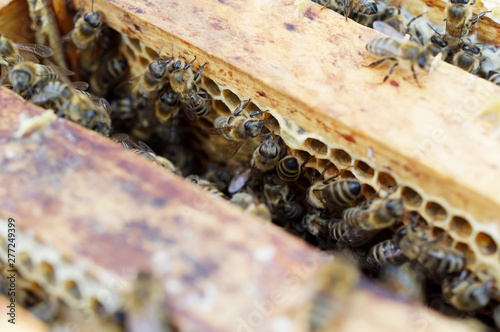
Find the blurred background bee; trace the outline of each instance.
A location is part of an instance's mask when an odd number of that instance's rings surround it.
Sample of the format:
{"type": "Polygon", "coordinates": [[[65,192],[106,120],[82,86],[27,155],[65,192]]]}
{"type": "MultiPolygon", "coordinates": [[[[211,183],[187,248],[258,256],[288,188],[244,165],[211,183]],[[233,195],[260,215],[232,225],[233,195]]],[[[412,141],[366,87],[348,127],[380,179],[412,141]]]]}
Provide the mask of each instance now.
{"type": "Polygon", "coordinates": [[[430,70],[432,62],[434,58],[426,49],[416,42],[407,39],[392,27],[384,22],[377,21],[373,23],[375,29],[390,36],[372,39],[366,46],[367,51],[380,59],[368,65],[371,68],[379,65],[384,62],[388,61],[393,63],[387,75],[383,78],[383,83],[389,78],[396,66],[400,66],[407,70],[411,70],[416,83],[418,84],[417,76],[415,70],[416,66],[426,71],[430,70]]]}
{"type": "Polygon", "coordinates": [[[368,15],[373,15],[377,13],[377,3],[373,0],[316,0],[318,1],[313,0],[313,2],[317,2],[318,4],[323,5],[323,8],[327,7],[339,13],[343,13],[346,19],[352,17],[357,14],[368,15]]]}
{"type": "Polygon", "coordinates": [[[152,163],[164,168],[169,171],[181,175],[180,171],[171,161],[164,157],[158,155],[147,145],[144,142],[140,141],[137,144],[131,140],[129,136],[125,134],[115,134],[111,139],[116,142],[120,144],[126,148],[151,161],[152,163]]]}
{"type": "Polygon", "coordinates": [[[100,32],[102,25],[102,15],[100,11],[94,11],[93,6],[95,1],[92,1],[92,7],[90,12],[84,13],[83,8],[79,10],[77,14],[74,19],[75,27],[70,33],[66,39],[70,38],[75,46],[80,49],[88,49],[94,42],[100,32]]]}

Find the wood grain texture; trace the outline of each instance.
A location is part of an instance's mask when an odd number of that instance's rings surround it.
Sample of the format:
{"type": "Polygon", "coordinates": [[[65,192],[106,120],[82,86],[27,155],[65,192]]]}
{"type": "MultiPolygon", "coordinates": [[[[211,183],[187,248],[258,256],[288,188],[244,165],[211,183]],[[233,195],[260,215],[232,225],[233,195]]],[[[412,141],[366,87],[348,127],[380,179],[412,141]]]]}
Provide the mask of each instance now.
{"type": "MultiPolygon", "coordinates": [[[[453,66],[443,63],[432,74],[420,73],[419,80],[421,87],[417,87],[409,72],[397,69],[387,84],[380,84],[389,67],[385,65],[375,69],[363,67],[374,60],[365,51],[366,42],[379,35],[374,31],[344,19],[332,11],[319,12],[320,6],[312,5],[303,18],[298,20],[293,17],[293,1],[216,1],[172,0],[165,6],[161,1],[149,1],[139,8],[133,0],[114,0],[109,2],[95,1],[95,8],[103,11],[111,27],[138,39],[155,49],[167,48],[173,39],[175,55],[198,56],[197,63],[209,62],[203,74],[219,83],[229,87],[242,96],[251,97],[259,106],[276,109],[284,118],[294,121],[306,130],[318,133],[325,142],[334,142],[346,148],[353,156],[390,173],[430,196],[445,201],[452,206],[462,209],[486,225],[499,222],[500,208],[500,196],[495,183],[499,176],[500,157],[497,153],[500,143],[492,134],[496,128],[477,115],[491,102],[492,95],[500,93],[500,88],[484,80],[476,78],[453,66]],[[375,152],[371,160],[368,150],[375,152]]],[[[77,0],[76,7],[90,8],[90,1],[77,0]]]]}
{"type": "Polygon", "coordinates": [[[45,323],[41,321],[19,305],[16,306],[16,311],[15,324],[12,324],[7,321],[11,318],[7,315],[9,310],[7,307],[11,303],[9,298],[0,293],[0,314],[2,318],[0,320],[0,328],[2,331],[31,332],[46,332],[50,331],[49,327],[45,323]]]}

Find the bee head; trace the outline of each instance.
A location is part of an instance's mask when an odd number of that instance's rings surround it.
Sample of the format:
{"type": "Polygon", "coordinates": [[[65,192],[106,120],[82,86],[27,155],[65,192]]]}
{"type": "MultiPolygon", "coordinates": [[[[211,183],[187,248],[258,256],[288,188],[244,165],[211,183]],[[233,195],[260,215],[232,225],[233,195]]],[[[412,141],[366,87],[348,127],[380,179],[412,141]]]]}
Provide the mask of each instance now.
{"type": "Polygon", "coordinates": [[[436,45],[440,47],[440,48],[444,48],[448,46],[447,40],[446,42],[441,36],[437,35],[433,35],[431,38],[431,42],[436,45]]]}
{"type": "Polygon", "coordinates": [[[84,21],[93,28],[96,29],[101,25],[102,21],[102,17],[100,12],[96,11],[90,11],[92,12],[87,12],[84,16],[84,21]]]}
{"type": "Polygon", "coordinates": [[[173,90],[169,90],[163,92],[160,97],[160,100],[170,106],[174,106],[177,104],[178,98],[178,94],[173,90]]]}
{"type": "Polygon", "coordinates": [[[31,80],[32,76],[28,71],[24,70],[16,70],[12,72],[12,79],[13,89],[15,92],[19,92],[27,87],[28,87],[29,83],[31,80]]]}
{"type": "Polygon", "coordinates": [[[400,199],[396,199],[394,200],[389,200],[386,205],[386,207],[389,211],[392,216],[395,217],[399,218],[402,217],[405,211],[404,210],[403,201],[400,199]]]}
{"type": "Polygon", "coordinates": [[[158,79],[162,78],[165,74],[166,70],[166,62],[160,59],[158,60],[153,62],[149,64],[148,68],[150,72],[154,77],[158,79]]]}
{"type": "Polygon", "coordinates": [[[262,120],[257,120],[249,119],[251,120],[247,120],[244,126],[245,126],[245,129],[251,137],[257,137],[260,133],[263,127],[264,123],[262,120]]]}
{"type": "Polygon", "coordinates": [[[271,139],[265,140],[259,149],[259,153],[263,156],[269,158],[274,158],[278,155],[278,150],[277,145],[275,141],[271,139]]]}

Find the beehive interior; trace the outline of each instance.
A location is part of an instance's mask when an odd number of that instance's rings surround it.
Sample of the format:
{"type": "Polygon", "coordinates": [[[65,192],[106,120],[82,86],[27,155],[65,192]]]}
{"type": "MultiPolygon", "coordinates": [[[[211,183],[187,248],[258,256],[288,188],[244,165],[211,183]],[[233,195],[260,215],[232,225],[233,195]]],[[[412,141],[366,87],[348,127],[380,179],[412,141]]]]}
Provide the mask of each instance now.
{"type": "MultiPolygon", "coordinates": [[[[356,178],[362,185],[363,198],[358,200],[358,204],[377,196],[403,199],[406,212],[416,215],[432,229],[433,236],[444,239],[444,243],[463,252],[467,258],[466,268],[476,272],[478,277],[486,281],[490,278],[500,282],[500,255],[497,244],[500,240],[500,235],[495,229],[495,225],[483,225],[461,208],[449,205],[443,198],[429,196],[415,183],[409,183],[380,168],[368,158],[356,155],[345,146],[323,140],[319,134],[306,131],[295,123],[282,117],[280,110],[263,107],[253,100],[243,112],[247,116],[253,113],[262,112],[257,117],[265,120],[267,130],[279,135],[288,152],[305,165],[302,178],[295,184],[297,200],[302,206],[305,215],[310,209],[303,195],[311,180],[332,177],[340,172],[339,178],[356,178]]],[[[207,166],[230,170],[232,177],[237,172],[250,168],[250,155],[259,144],[261,136],[246,142],[235,156],[228,156],[227,149],[229,142],[219,135],[208,135],[202,130],[210,127],[218,116],[228,116],[243,102],[248,100],[250,96],[240,95],[230,86],[223,86],[216,77],[202,75],[197,85],[210,95],[211,113],[193,123],[182,117],[178,122],[183,134],[189,136],[189,144],[181,146],[189,155],[186,163],[178,165],[186,176],[193,172],[203,175],[207,166]],[[192,164],[204,165],[202,169],[192,164]]],[[[44,247],[28,234],[23,235],[27,250],[19,253],[19,270],[24,279],[32,283],[25,289],[33,289],[33,282],[40,293],[31,297],[35,303],[43,303],[48,293],[64,300],[68,306],[78,308],[95,308],[95,312],[113,313],[122,306],[121,298],[113,298],[106,302],[98,297],[99,285],[92,277],[84,275],[77,268],[58,253],[44,247]]],[[[127,59],[129,69],[125,81],[141,74],[149,63],[156,61],[159,51],[163,57],[175,57],[180,56],[188,62],[196,55],[177,54],[174,46],[172,55],[170,48],[154,49],[145,45],[137,39],[120,33],[121,40],[118,44],[118,57],[127,59]]],[[[124,122],[116,124],[113,134],[125,131],[136,139],[145,141],[157,152],[178,161],[168,148],[168,139],[172,128],[157,123],[152,135],[139,136],[124,122]]],[[[300,219],[288,223],[278,220],[273,220],[280,225],[286,224],[287,229],[317,245],[318,241],[300,227],[300,219]]],[[[6,239],[0,236],[2,264],[6,264],[6,239]]],[[[370,242],[368,247],[392,236],[389,232],[370,242]]],[[[195,61],[192,66],[196,70],[203,64],[195,61]]],[[[106,96],[112,102],[116,95],[112,92],[106,96]]],[[[255,192],[259,199],[263,199],[263,194],[255,192]]],[[[336,210],[334,216],[339,216],[342,210],[336,210]]],[[[403,222],[410,223],[412,219],[404,218],[403,222]]]]}

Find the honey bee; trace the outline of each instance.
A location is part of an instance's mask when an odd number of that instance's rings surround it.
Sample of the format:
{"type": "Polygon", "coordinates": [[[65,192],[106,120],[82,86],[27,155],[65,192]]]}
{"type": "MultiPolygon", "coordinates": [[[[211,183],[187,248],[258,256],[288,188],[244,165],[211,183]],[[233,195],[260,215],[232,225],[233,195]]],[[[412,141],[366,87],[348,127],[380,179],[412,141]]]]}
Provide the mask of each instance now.
{"type": "Polygon", "coordinates": [[[287,183],[275,175],[264,178],[264,196],[273,213],[277,214],[278,223],[284,226],[287,221],[293,221],[298,219],[302,214],[303,210],[302,206],[293,200],[293,196],[287,183]]]}
{"type": "Polygon", "coordinates": [[[126,60],[115,58],[104,62],[99,66],[97,70],[90,78],[90,85],[92,88],[94,93],[98,95],[106,95],[109,89],[121,79],[124,75],[126,71],[128,65],[126,60]]]}
{"type": "Polygon", "coordinates": [[[481,50],[478,46],[471,44],[467,43],[463,43],[460,48],[460,50],[453,55],[452,64],[453,64],[461,68],[470,73],[475,74],[479,71],[481,62],[481,50]]]}
{"type": "Polygon", "coordinates": [[[328,230],[329,232],[328,226],[331,220],[321,217],[321,211],[317,210],[311,211],[302,218],[302,222],[304,226],[308,231],[311,234],[316,237],[325,238],[328,236],[328,230]]]}
{"type": "Polygon", "coordinates": [[[475,275],[464,269],[459,276],[446,278],[443,282],[442,287],[443,295],[446,301],[453,305],[456,309],[467,311],[471,311],[479,309],[485,306],[490,301],[491,295],[491,289],[493,285],[491,280],[485,283],[476,280],[475,275]]]}
{"type": "Polygon", "coordinates": [[[266,172],[271,170],[275,168],[279,161],[282,149],[279,143],[279,135],[274,139],[269,136],[263,138],[260,145],[254,150],[251,161],[251,167],[261,172],[266,172]]]}
{"type": "Polygon", "coordinates": [[[412,300],[416,302],[423,303],[426,294],[423,291],[423,276],[418,273],[413,267],[409,261],[400,266],[390,265],[384,266],[381,275],[381,279],[388,288],[397,296],[406,300],[412,300]]]}
{"type": "Polygon", "coordinates": [[[383,199],[376,199],[367,207],[354,207],[344,210],[342,214],[342,220],[348,225],[355,228],[359,228],[367,231],[378,230],[392,226],[396,222],[400,220],[404,213],[403,201],[400,199],[391,200],[383,199]]]}
{"type": "Polygon", "coordinates": [[[58,80],[60,77],[60,73],[67,75],[74,74],[70,71],[68,71],[61,68],[57,71],[51,67],[24,61],[13,66],[9,73],[9,79],[14,91],[22,95],[26,95],[27,92],[30,97],[34,94],[35,89],[49,82],[58,80]]]}
{"type": "Polygon", "coordinates": [[[378,21],[374,22],[374,29],[389,35],[388,37],[375,38],[368,42],[366,46],[367,51],[380,59],[368,65],[369,69],[381,64],[386,61],[394,62],[385,78],[384,76],[383,83],[387,80],[392,73],[394,69],[398,65],[406,69],[411,69],[414,78],[418,85],[417,76],[415,70],[415,65],[426,71],[430,70],[434,59],[428,51],[422,46],[414,41],[408,40],[391,26],[384,22],[378,21]]]}
{"type": "Polygon", "coordinates": [[[40,57],[45,58],[50,57],[53,53],[52,49],[48,46],[37,44],[25,44],[15,43],[11,41],[11,40],[0,34],[0,65],[8,67],[12,66],[22,61],[23,57],[21,54],[22,51],[30,52],[40,57]]]}
{"type": "Polygon", "coordinates": [[[63,107],[69,99],[71,99],[75,92],[70,85],[61,81],[57,80],[58,81],[51,81],[45,84],[39,89],[38,88],[36,92],[30,99],[30,101],[36,104],[40,105],[44,105],[46,108],[51,107],[55,108],[59,110],[58,115],[63,115],[63,107]]]}
{"type": "Polygon", "coordinates": [[[99,34],[102,27],[102,16],[101,12],[93,10],[93,6],[94,2],[92,0],[92,7],[91,11],[84,14],[82,9],[78,12],[74,19],[75,25],[74,29],[70,33],[69,35],[75,46],[80,49],[85,49],[89,48],[96,39],[99,34]]]}
{"type": "Polygon", "coordinates": [[[451,0],[447,4],[445,11],[446,30],[445,39],[448,43],[449,47],[453,49],[460,44],[461,39],[467,34],[472,25],[476,23],[488,12],[484,12],[472,17],[473,13],[471,6],[475,4],[475,0],[473,0],[471,4],[469,4],[469,0],[451,0]]]}
{"type": "Polygon", "coordinates": [[[150,273],[144,272],[140,272],[128,291],[124,295],[125,323],[126,330],[131,332],[148,331],[163,331],[170,332],[174,331],[168,322],[169,320],[166,311],[165,292],[161,283],[153,277],[150,273]]]}
{"type": "Polygon", "coordinates": [[[487,80],[491,81],[492,82],[497,85],[500,85],[500,72],[492,70],[488,72],[487,76],[487,80]]]}
{"type": "Polygon", "coordinates": [[[317,3],[321,5],[325,8],[327,7],[339,13],[343,13],[346,19],[353,16],[354,14],[373,15],[377,14],[377,3],[373,0],[333,0],[318,0],[317,3]]]}
{"type": "Polygon", "coordinates": [[[403,252],[399,247],[397,242],[391,239],[380,242],[372,247],[369,253],[368,262],[373,265],[383,266],[389,264],[399,264],[406,261],[406,257],[403,252]]]}
{"type": "Polygon", "coordinates": [[[377,20],[384,22],[394,28],[395,30],[404,35],[407,30],[407,26],[411,23],[405,24],[406,20],[401,14],[401,8],[399,7],[397,8],[393,6],[388,6],[379,14],[377,14],[377,20]]]}
{"type": "Polygon", "coordinates": [[[306,197],[309,204],[316,209],[331,209],[352,204],[361,194],[361,185],[357,179],[342,179],[334,181],[335,176],[330,179],[325,181],[319,181],[310,186],[307,192],[307,196],[306,197]]]}
{"type": "Polygon", "coordinates": [[[279,160],[277,167],[277,174],[282,180],[290,182],[298,180],[302,172],[302,167],[298,160],[294,156],[288,155],[279,160]]]}
{"type": "Polygon", "coordinates": [[[346,304],[359,284],[361,279],[361,273],[358,268],[347,259],[341,255],[335,255],[335,259],[327,263],[318,274],[319,278],[316,282],[318,290],[314,296],[310,312],[308,331],[316,332],[317,331],[323,331],[329,327],[334,326],[341,326],[345,318],[344,316],[346,304]]]}
{"type": "Polygon", "coordinates": [[[240,192],[233,195],[230,201],[244,209],[245,211],[260,217],[265,220],[270,221],[272,220],[272,216],[270,211],[268,207],[263,203],[259,202],[254,195],[249,193],[244,192],[240,192]]]}
{"type": "Polygon", "coordinates": [[[104,135],[108,136],[111,129],[111,120],[106,105],[106,103],[102,98],[97,105],[85,93],[73,93],[71,98],[62,106],[62,116],[70,120],[104,135]]]}
{"type": "Polygon", "coordinates": [[[159,53],[157,59],[149,64],[142,74],[117,86],[115,93],[122,97],[129,95],[133,99],[142,97],[146,99],[151,99],[155,93],[161,89],[166,82],[167,75],[167,66],[170,60],[168,59],[161,58],[159,53]]]}
{"type": "Polygon", "coordinates": [[[337,241],[337,246],[342,247],[346,246],[353,247],[357,247],[363,245],[373,238],[377,233],[377,232],[363,230],[363,229],[350,226],[342,220],[332,220],[329,225],[329,234],[333,239],[337,241]]]}
{"type": "Polygon", "coordinates": [[[193,61],[185,65],[181,59],[172,60],[168,67],[168,70],[170,74],[170,84],[172,88],[178,95],[183,109],[189,120],[193,121],[197,119],[197,117],[201,117],[209,114],[210,110],[210,105],[208,102],[208,95],[200,90],[195,83],[204,69],[206,64],[202,65],[196,74],[190,69],[191,65],[196,60],[196,56],[193,61]]]}
{"type": "Polygon", "coordinates": [[[225,195],[221,192],[219,187],[214,183],[205,179],[204,179],[197,175],[192,174],[186,177],[186,180],[201,187],[203,189],[209,193],[213,196],[220,198],[225,198],[225,195]]]}
{"type": "Polygon", "coordinates": [[[397,232],[395,238],[398,243],[399,248],[403,251],[406,257],[417,262],[432,276],[439,280],[444,275],[455,273],[462,270],[465,265],[465,257],[463,253],[456,249],[448,247],[439,243],[434,239],[429,240],[426,232],[416,228],[416,225],[412,225],[403,227],[397,232]]]}
{"type": "Polygon", "coordinates": [[[114,113],[119,119],[124,120],[131,119],[135,117],[134,110],[134,106],[132,101],[130,97],[126,97],[120,98],[113,101],[112,102],[111,106],[112,106],[113,115],[114,113]]]}
{"type": "Polygon", "coordinates": [[[179,97],[177,93],[172,89],[163,89],[160,94],[156,101],[155,114],[159,121],[164,124],[176,117],[180,110],[179,103],[179,97]]]}
{"type": "Polygon", "coordinates": [[[239,105],[232,115],[228,116],[221,116],[215,119],[213,128],[204,129],[203,131],[209,134],[214,134],[221,135],[233,144],[231,151],[233,156],[236,153],[246,140],[257,137],[261,132],[264,125],[264,121],[259,119],[252,119],[253,114],[250,115],[250,118],[239,114],[249,105],[250,101],[249,100],[239,105]]]}
{"type": "Polygon", "coordinates": [[[181,175],[180,171],[171,161],[164,157],[157,155],[148,145],[141,141],[137,144],[130,139],[128,135],[124,134],[115,134],[111,139],[116,142],[135,153],[149,160],[154,164],[164,168],[173,173],[181,175]]]}

